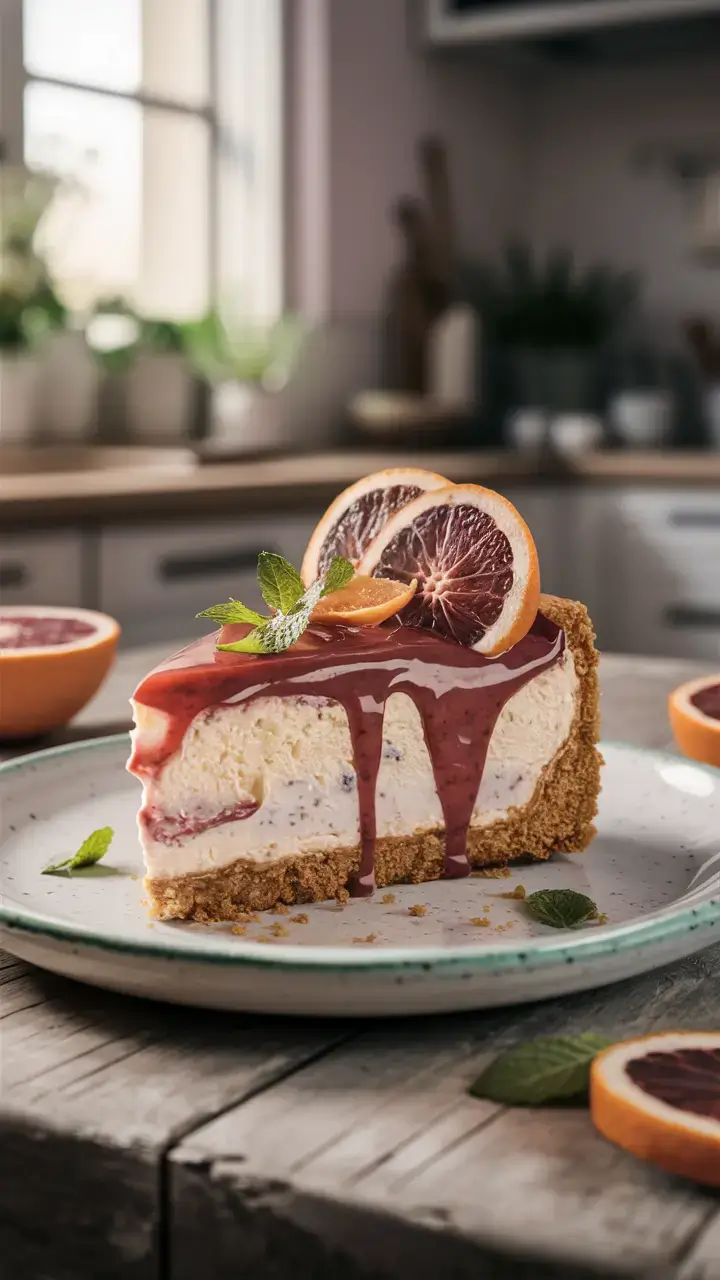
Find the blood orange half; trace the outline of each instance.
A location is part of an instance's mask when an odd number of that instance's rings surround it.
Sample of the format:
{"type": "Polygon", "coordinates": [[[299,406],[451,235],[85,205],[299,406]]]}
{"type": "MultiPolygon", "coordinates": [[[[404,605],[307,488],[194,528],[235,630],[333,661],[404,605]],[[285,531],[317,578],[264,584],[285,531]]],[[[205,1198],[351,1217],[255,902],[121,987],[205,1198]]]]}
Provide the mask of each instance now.
{"type": "Polygon", "coordinates": [[[620,1043],[599,1054],[591,1068],[591,1116],[597,1128],[606,1138],[642,1159],[655,1163],[665,1170],[711,1186],[720,1186],[720,1032],[666,1032],[620,1043]]]}
{"type": "Polygon", "coordinates": [[[111,617],[94,611],[65,607],[37,606],[0,606],[0,736],[7,738],[32,736],[67,723],[94,695],[108,671],[113,659],[119,634],[119,626],[111,617]]]}
{"type": "Polygon", "coordinates": [[[399,616],[404,625],[426,627],[489,656],[501,653],[523,638],[531,626],[538,611],[540,588],[538,557],[532,535],[514,506],[497,492],[475,485],[456,485],[422,494],[390,519],[366,551],[359,566],[359,573],[407,582],[417,578],[418,590],[399,616]]]}
{"type": "Polygon", "coordinates": [[[720,674],[714,674],[684,683],[670,693],[668,706],[671,724],[678,748],[689,758],[720,767],[720,674]]]}
{"type": "Polygon", "coordinates": [[[343,556],[357,565],[368,546],[394,513],[424,492],[445,487],[449,482],[444,477],[420,468],[409,467],[389,469],[368,475],[346,489],[336,498],[319,521],[308,544],[302,566],[301,575],[305,584],[309,585],[326,570],[335,555],[343,556]]]}

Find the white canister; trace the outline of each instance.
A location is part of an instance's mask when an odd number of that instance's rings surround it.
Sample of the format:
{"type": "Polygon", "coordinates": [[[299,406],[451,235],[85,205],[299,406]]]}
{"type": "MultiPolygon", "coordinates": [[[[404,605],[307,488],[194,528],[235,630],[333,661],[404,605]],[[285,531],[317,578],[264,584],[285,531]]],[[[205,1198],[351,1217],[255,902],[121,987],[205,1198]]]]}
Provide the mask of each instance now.
{"type": "Polygon", "coordinates": [[[263,452],[287,444],[287,418],[286,395],[283,391],[267,391],[256,384],[229,380],[214,387],[212,393],[209,439],[205,443],[205,452],[226,451],[239,454],[263,452]]]}
{"type": "Polygon", "coordinates": [[[149,441],[176,440],[185,439],[190,434],[195,400],[195,383],[185,356],[180,353],[157,353],[140,351],[134,358],[127,374],[126,395],[126,409],[128,429],[134,439],[149,441]]]}
{"type": "Polygon", "coordinates": [[[31,441],[36,432],[39,373],[38,359],[35,355],[24,351],[0,350],[0,444],[25,444],[31,441]]]}
{"type": "Polygon", "coordinates": [[[662,447],[668,443],[672,427],[674,404],[671,393],[662,389],[635,389],[618,392],[609,405],[610,424],[620,441],[629,448],[642,449],[662,447]]]}
{"type": "Polygon", "coordinates": [[[84,440],[93,433],[97,425],[100,372],[97,362],[90,351],[83,332],[69,330],[51,335],[43,349],[42,364],[40,373],[38,415],[40,429],[44,437],[59,441],[84,440]]]}

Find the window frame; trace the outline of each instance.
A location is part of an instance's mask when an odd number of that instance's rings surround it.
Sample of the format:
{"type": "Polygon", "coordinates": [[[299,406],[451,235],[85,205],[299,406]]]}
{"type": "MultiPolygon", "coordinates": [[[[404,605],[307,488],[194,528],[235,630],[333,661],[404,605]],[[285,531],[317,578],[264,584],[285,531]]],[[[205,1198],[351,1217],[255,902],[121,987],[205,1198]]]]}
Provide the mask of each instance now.
{"type": "Polygon", "coordinates": [[[252,219],[268,228],[263,235],[262,254],[252,249],[245,260],[251,267],[248,311],[251,318],[274,320],[285,307],[285,101],[285,0],[242,0],[245,20],[241,55],[247,68],[264,55],[273,54],[264,64],[265,74],[253,78],[253,111],[243,111],[241,120],[221,109],[225,96],[219,73],[224,32],[223,9],[228,0],[206,0],[208,19],[208,99],[205,105],[195,105],[141,91],[125,91],[27,71],[24,60],[23,37],[23,0],[0,0],[0,163],[24,164],[24,101],[26,86],[35,82],[95,94],[203,121],[208,129],[208,220],[207,257],[208,305],[214,306],[221,302],[226,281],[221,252],[221,163],[228,137],[240,131],[245,145],[264,157],[259,169],[265,178],[263,189],[253,195],[265,211],[252,219]]]}

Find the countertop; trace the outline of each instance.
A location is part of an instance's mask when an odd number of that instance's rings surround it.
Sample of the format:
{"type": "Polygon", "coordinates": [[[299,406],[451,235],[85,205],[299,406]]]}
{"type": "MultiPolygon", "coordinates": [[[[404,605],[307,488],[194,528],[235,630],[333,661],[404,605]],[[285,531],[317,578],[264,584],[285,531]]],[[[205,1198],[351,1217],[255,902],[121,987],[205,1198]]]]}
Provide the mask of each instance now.
{"type": "MultiPolygon", "coordinates": [[[[513,1009],[395,1022],[281,1020],[178,1009],[104,993],[36,970],[0,952],[0,1016],[3,1025],[0,1124],[0,1253],[13,1280],[195,1280],[200,1275],[219,1280],[440,1280],[592,1280],[720,1280],[720,1201],[718,1195],[669,1176],[610,1146],[595,1132],[585,1109],[509,1110],[470,1100],[466,1088],[496,1048],[537,1035],[592,1030],[622,1037],[678,1026],[716,1029],[720,1024],[720,946],[675,966],[595,992],[513,1009]]],[[[700,668],[692,663],[605,656],[601,662],[605,733],[647,745],[667,746],[666,693],[700,668]]],[[[172,647],[124,653],[102,692],[69,735],[107,731],[127,724],[127,699],[137,679],[172,647]]]]}
{"type": "Polygon", "coordinates": [[[20,527],[146,519],[154,520],[172,516],[243,514],[275,508],[287,511],[324,507],[339,491],[365,474],[388,467],[418,465],[450,476],[453,481],[486,483],[492,487],[551,484],[635,484],[720,486],[720,452],[638,452],[607,450],[563,461],[529,453],[477,450],[388,451],[340,449],[213,464],[179,460],[164,466],[130,465],[97,470],[25,471],[21,474],[3,474],[0,457],[0,525],[20,527]]]}

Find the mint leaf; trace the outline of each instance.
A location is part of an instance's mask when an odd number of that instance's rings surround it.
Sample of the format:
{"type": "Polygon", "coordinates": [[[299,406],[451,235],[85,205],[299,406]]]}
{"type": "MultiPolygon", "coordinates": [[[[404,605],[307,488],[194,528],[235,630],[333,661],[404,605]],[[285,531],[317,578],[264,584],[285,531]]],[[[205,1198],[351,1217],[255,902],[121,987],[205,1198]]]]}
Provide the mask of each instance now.
{"type": "Polygon", "coordinates": [[[283,557],[274,553],[263,552],[259,555],[257,576],[263,597],[269,606],[283,613],[289,613],[300,600],[304,593],[305,587],[299,574],[292,564],[283,557]]]}
{"type": "Polygon", "coordinates": [[[339,556],[334,556],[324,577],[324,584],[321,595],[324,596],[345,586],[355,575],[355,568],[349,560],[339,556]]]}
{"type": "Polygon", "coordinates": [[[114,830],[110,827],[104,827],[91,833],[82,844],[73,857],[56,864],[50,865],[43,869],[42,874],[51,874],[60,870],[66,869],[71,872],[80,868],[93,865],[103,858],[109,848],[114,836],[114,830]]]}
{"type": "Polygon", "coordinates": [[[264,653],[278,653],[284,651],[297,641],[306,629],[309,623],[311,609],[317,601],[313,600],[308,607],[295,609],[290,615],[279,614],[263,625],[236,642],[217,645],[218,649],[228,652],[264,653]]]}
{"type": "Polygon", "coordinates": [[[250,623],[255,626],[259,626],[267,621],[267,615],[262,615],[231,598],[227,603],[216,605],[202,611],[195,616],[199,618],[208,617],[220,625],[236,623],[250,623]]]}
{"type": "Polygon", "coordinates": [[[275,615],[268,618],[255,613],[236,601],[213,607],[196,616],[208,616],[219,622],[238,621],[251,621],[256,628],[240,640],[230,643],[216,645],[219,650],[226,652],[269,654],[282,652],[296,643],[309,624],[312,611],[321,598],[347,584],[355,574],[353,564],[341,557],[334,557],[326,573],[305,589],[298,573],[284,558],[273,553],[262,552],[259,558],[258,577],[264,597],[270,607],[276,609],[275,615]],[[231,610],[242,611],[242,618],[237,611],[230,616],[231,610]]]}
{"type": "Polygon", "coordinates": [[[561,929],[572,929],[599,917],[598,907],[588,896],[570,889],[549,889],[535,892],[525,898],[525,905],[535,920],[550,927],[561,929]]]}
{"type": "Polygon", "coordinates": [[[471,1096],[511,1106],[539,1106],[555,1101],[586,1100],[588,1093],[591,1064],[596,1055],[612,1044],[613,1040],[591,1033],[586,1033],[574,1036],[541,1037],[514,1047],[500,1054],[470,1087],[471,1096]]]}

